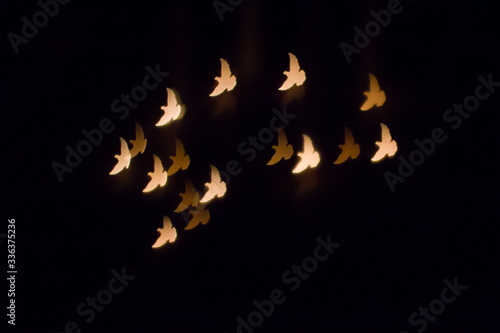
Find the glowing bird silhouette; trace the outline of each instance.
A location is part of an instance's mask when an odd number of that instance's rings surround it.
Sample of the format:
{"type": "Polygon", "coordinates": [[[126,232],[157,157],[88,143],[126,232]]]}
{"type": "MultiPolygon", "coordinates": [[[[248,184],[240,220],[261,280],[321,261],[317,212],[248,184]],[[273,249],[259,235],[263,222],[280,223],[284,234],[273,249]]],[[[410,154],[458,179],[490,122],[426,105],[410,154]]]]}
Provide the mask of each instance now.
{"type": "Polygon", "coordinates": [[[276,146],[272,146],[272,147],[275,151],[275,153],[271,159],[267,164],[268,165],[273,165],[280,161],[282,159],[289,160],[292,156],[294,151],[292,146],[288,144],[288,142],[284,131],[280,130],[279,132],[278,141],[278,145],[276,146]]]}
{"type": "Polygon", "coordinates": [[[320,157],[318,152],[314,150],[314,148],[311,139],[307,135],[303,135],[304,141],[304,145],[303,152],[296,153],[301,159],[294,169],[291,171],[294,173],[299,173],[310,167],[310,168],[314,168],[318,165],[320,161],[320,157]]]}
{"type": "Polygon", "coordinates": [[[221,179],[220,174],[217,168],[211,165],[211,183],[205,183],[205,185],[208,189],[199,203],[205,203],[210,201],[216,197],[222,198],[226,191],[226,184],[221,179]]]}
{"type": "Polygon", "coordinates": [[[218,85],[210,95],[212,97],[219,95],[225,91],[229,91],[233,90],[236,84],[236,77],[232,74],[229,66],[226,60],[220,58],[221,64],[221,77],[215,77],[215,80],[218,81],[218,85]]]}
{"type": "Polygon", "coordinates": [[[132,148],[130,151],[131,159],[140,153],[144,153],[146,147],[147,141],[145,138],[143,130],[140,124],[136,123],[135,122],[136,128],[136,135],[135,140],[132,140],[128,141],[132,144],[132,148]]]}
{"type": "Polygon", "coordinates": [[[183,112],[184,106],[178,103],[176,95],[174,91],[166,87],[167,93],[167,105],[161,106],[161,110],[163,110],[164,114],[155,126],[162,126],[167,124],[179,118],[183,112]]]}
{"type": "Polygon", "coordinates": [[[296,56],[289,52],[290,62],[290,71],[283,71],[287,78],[283,85],[278,89],[282,91],[290,89],[291,87],[295,85],[299,86],[303,84],[306,78],[305,71],[301,70],[296,56]]]}
{"type": "Polygon", "coordinates": [[[209,210],[204,207],[204,205],[199,205],[196,210],[192,211],[191,213],[192,217],[188,224],[185,228],[185,230],[190,230],[194,228],[200,224],[204,225],[208,223],[210,218],[210,214],[209,210]]]}
{"type": "Polygon", "coordinates": [[[164,169],[161,161],[159,157],[158,156],[153,154],[154,160],[154,172],[149,172],[148,175],[151,179],[150,181],[146,187],[143,191],[144,193],[149,192],[153,190],[157,187],[162,187],[166,184],[167,180],[167,173],[164,169]]]}
{"type": "Polygon", "coordinates": [[[381,90],[379,86],[378,81],[374,75],[369,74],[370,82],[370,90],[363,93],[367,98],[363,105],[359,108],[363,111],[366,111],[370,109],[375,106],[379,107],[383,105],[386,99],[385,92],[381,90]]]}
{"type": "Polygon", "coordinates": [[[168,216],[164,216],[163,221],[163,228],[158,228],[157,231],[161,233],[159,237],[153,245],[152,248],[157,248],[161,247],[167,243],[172,243],[176,240],[177,236],[177,234],[176,230],[173,226],[169,217],[168,216]]]}
{"type": "Polygon", "coordinates": [[[193,186],[192,182],[190,180],[186,180],[185,192],[179,194],[182,199],[178,206],[175,210],[176,213],[183,211],[190,207],[196,207],[198,204],[200,200],[200,196],[193,186]]]}
{"type": "Polygon", "coordinates": [[[190,159],[189,155],[186,154],[184,147],[182,143],[179,139],[176,138],[176,154],[175,156],[171,156],[170,158],[173,162],[173,163],[170,167],[167,172],[169,176],[175,174],[179,169],[185,170],[187,169],[190,163],[190,159]]]}
{"type": "Polygon", "coordinates": [[[346,161],[350,158],[355,159],[359,156],[360,150],[359,144],[355,142],[352,133],[349,128],[345,127],[345,143],[338,146],[342,149],[342,152],[334,163],[335,164],[340,164],[346,161]]]}
{"type": "Polygon", "coordinates": [[[110,173],[110,175],[114,175],[129,167],[131,156],[128,146],[127,142],[122,138],[120,136],[121,146],[121,153],[120,155],[116,155],[114,156],[118,161],[113,169],[110,173]]]}
{"type": "Polygon", "coordinates": [[[382,160],[386,156],[390,157],[394,155],[397,151],[398,147],[396,141],[392,139],[390,132],[388,128],[385,124],[381,123],[382,134],[381,135],[381,141],[377,141],[376,144],[379,148],[378,150],[371,160],[372,162],[376,162],[382,160]]]}

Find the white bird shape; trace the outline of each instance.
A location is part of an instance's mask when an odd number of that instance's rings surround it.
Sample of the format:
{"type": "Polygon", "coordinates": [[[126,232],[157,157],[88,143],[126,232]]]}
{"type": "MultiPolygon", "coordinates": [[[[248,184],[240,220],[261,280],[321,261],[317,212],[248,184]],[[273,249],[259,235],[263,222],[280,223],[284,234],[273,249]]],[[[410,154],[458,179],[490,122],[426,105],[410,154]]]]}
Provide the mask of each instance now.
{"type": "Polygon", "coordinates": [[[396,153],[398,149],[396,141],[392,139],[390,132],[388,128],[385,124],[381,123],[382,134],[381,135],[381,141],[377,141],[376,144],[379,148],[378,150],[371,160],[372,162],[376,162],[382,160],[386,156],[391,157],[396,153]]]}
{"type": "Polygon", "coordinates": [[[162,126],[167,124],[173,121],[178,119],[183,112],[184,105],[178,103],[176,95],[174,91],[166,87],[167,93],[167,105],[160,107],[164,111],[164,115],[161,118],[157,123],[156,126],[162,126]]]}
{"type": "Polygon", "coordinates": [[[120,136],[121,146],[121,153],[120,155],[116,155],[114,156],[118,161],[113,169],[110,173],[110,175],[114,175],[129,167],[131,156],[128,146],[127,142],[122,138],[120,136]]]}
{"type": "Polygon", "coordinates": [[[297,154],[301,159],[294,169],[293,168],[292,173],[299,173],[310,167],[310,168],[314,168],[318,165],[320,161],[320,157],[318,152],[314,150],[314,148],[311,139],[307,135],[303,135],[304,141],[304,147],[303,152],[300,152],[297,154]]]}
{"type": "Polygon", "coordinates": [[[226,191],[226,184],[221,179],[220,174],[217,168],[211,165],[211,183],[205,183],[205,185],[208,189],[199,203],[205,203],[210,201],[216,197],[223,197],[226,191]]]}
{"type": "Polygon", "coordinates": [[[218,85],[210,95],[210,97],[218,96],[225,91],[229,91],[233,90],[236,84],[236,77],[232,74],[229,66],[226,60],[220,58],[221,64],[221,77],[215,77],[215,80],[218,81],[218,85]]]}
{"type": "Polygon", "coordinates": [[[157,231],[161,233],[159,237],[153,245],[152,248],[157,248],[161,247],[167,243],[167,242],[172,243],[176,240],[177,236],[177,234],[176,230],[173,226],[169,217],[168,216],[164,216],[163,223],[163,228],[158,228],[157,231]]]}
{"type": "Polygon", "coordinates": [[[167,173],[164,169],[161,161],[159,157],[158,156],[153,154],[154,160],[154,172],[149,172],[148,175],[151,179],[150,181],[146,187],[143,191],[144,193],[149,192],[153,190],[157,187],[162,187],[166,184],[167,180],[167,173]]]}
{"type": "Polygon", "coordinates": [[[287,79],[279,89],[282,91],[290,89],[291,87],[295,85],[299,86],[303,84],[306,78],[305,71],[301,70],[296,56],[289,52],[290,62],[290,71],[284,71],[284,73],[287,77],[287,79]]]}

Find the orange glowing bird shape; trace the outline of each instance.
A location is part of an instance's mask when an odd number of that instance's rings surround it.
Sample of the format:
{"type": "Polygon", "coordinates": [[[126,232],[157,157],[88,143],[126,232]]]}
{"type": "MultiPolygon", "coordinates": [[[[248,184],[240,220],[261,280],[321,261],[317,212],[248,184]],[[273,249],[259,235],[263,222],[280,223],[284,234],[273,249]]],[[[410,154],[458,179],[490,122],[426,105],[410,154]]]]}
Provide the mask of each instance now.
{"type": "Polygon", "coordinates": [[[159,248],[166,244],[168,241],[168,243],[172,243],[176,240],[177,236],[177,234],[176,230],[173,226],[169,217],[168,216],[164,216],[163,223],[163,228],[158,228],[157,231],[160,232],[160,236],[152,246],[152,248],[159,248]]]}
{"type": "Polygon", "coordinates": [[[226,60],[220,58],[221,64],[221,77],[215,77],[215,79],[218,83],[217,87],[214,90],[210,95],[212,97],[219,95],[225,91],[229,91],[233,90],[236,84],[236,77],[232,74],[229,66],[226,60]]]}
{"type": "Polygon", "coordinates": [[[360,152],[360,148],[358,143],[355,143],[352,133],[349,128],[345,127],[345,143],[338,146],[342,149],[342,152],[334,163],[335,164],[340,164],[346,161],[350,158],[355,159],[359,156],[360,152]]]}
{"type": "Polygon", "coordinates": [[[120,136],[121,148],[121,153],[120,155],[116,155],[114,156],[118,161],[113,169],[110,173],[110,175],[113,175],[117,174],[123,170],[128,168],[130,163],[131,157],[127,142],[122,138],[120,136]]]}
{"type": "Polygon", "coordinates": [[[199,193],[195,190],[191,181],[190,180],[186,180],[185,192],[179,194],[182,199],[178,206],[175,210],[176,213],[183,211],[190,207],[196,207],[200,201],[200,197],[199,193]]]}
{"type": "Polygon", "coordinates": [[[204,205],[199,205],[195,210],[191,212],[192,217],[188,224],[185,228],[185,230],[190,230],[194,228],[200,224],[204,225],[208,223],[210,219],[210,214],[209,210],[204,207],[204,205]]]}
{"type": "Polygon", "coordinates": [[[140,153],[144,153],[146,147],[147,141],[145,138],[143,130],[140,124],[136,123],[135,122],[136,128],[136,136],[135,140],[132,140],[128,141],[132,144],[132,148],[130,151],[131,159],[140,153]]]}
{"type": "Polygon", "coordinates": [[[314,168],[318,165],[320,161],[320,157],[318,152],[314,150],[314,148],[311,139],[307,135],[303,135],[304,141],[304,145],[303,152],[300,152],[297,154],[301,159],[294,169],[293,169],[292,173],[300,173],[306,169],[310,167],[310,168],[314,168]]]}
{"type": "Polygon", "coordinates": [[[279,90],[283,91],[289,89],[295,85],[299,86],[303,84],[306,78],[305,72],[300,67],[296,56],[289,52],[290,64],[290,70],[283,73],[287,76],[287,79],[279,89],[279,90]]]}
{"type": "Polygon", "coordinates": [[[376,144],[379,148],[378,150],[371,160],[372,162],[376,162],[381,160],[387,156],[389,157],[394,156],[398,149],[396,141],[392,139],[390,132],[388,128],[385,124],[381,123],[382,134],[381,135],[381,141],[377,141],[376,144]]]}
{"type": "Polygon", "coordinates": [[[289,159],[293,156],[293,146],[289,145],[284,131],[280,130],[279,132],[278,141],[278,145],[276,146],[272,146],[272,147],[275,151],[275,153],[271,159],[267,164],[268,165],[273,165],[277,163],[282,159],[288,160],[289,159]]]}
{"type": "Polygon", "coordinates": [[[175,156],[171,156],[170,158],[173,162],[173,163],[170,167],[167,172],[169,176],[174,174],[178,171],[182,169],[182,170],[186,170],[190,164],[190,159],[189,155],[186,154],[184,147],[182,143],[179,139],[176,138],[176,154],[175,156]]]}
{"type": "Polygon", "coordinates": [[[154,172],[149,172],[148,175],[151,179],[147,186],[146,187],[143,191],[144,193],[149,192],[153,190],[158,187],[162,187],[166,184],[167,180],[167,173],[164,169],[161,161],[159,157],[158,156],[153,154],[154,160],[154,172]]]}
{"type": "Polygon", "coordinates": [[[375,106],[379,107],[383,105],[386,99],[385,92],[381,90],[379,86],[378,81],[374,75],[369,74],[370,82],[370,90],[363,93],[367,98],[364,104],[359,108],[363,111],[366,111],[370,109],[375,106]]]}
{"type": "Polygon", "coordinates": [[[199,203],[206,203],[210,201],[216,197],[220,198],[224,196],[226,192],[226,184],[221,179],[220,174],[217,168],[211,165],[211,183],[205,183],[205,185],[208,189],[199,203]]]}
{"type": "Polygon", "coordinates": [[[162,126],[167,124],[178,119],[184,112],[185,106],[178,103],[177,98],[175,93],[172,89],[166,88],[167,92],[167,105],[161,106],[161,110],[165,113],[155,126],[162,126]]]}

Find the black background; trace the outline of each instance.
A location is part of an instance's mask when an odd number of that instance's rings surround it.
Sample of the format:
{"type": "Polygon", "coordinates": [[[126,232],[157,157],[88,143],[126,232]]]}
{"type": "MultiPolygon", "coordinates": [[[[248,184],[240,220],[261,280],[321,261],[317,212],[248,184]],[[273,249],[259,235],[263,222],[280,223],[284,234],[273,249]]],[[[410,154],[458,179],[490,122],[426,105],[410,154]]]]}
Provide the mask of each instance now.
{"type": "Polygon", "coordinates": [[[479,74],[500,81],[498,19],[494,1],[402,1],[403,11],[348,64],[338,45],[343,41],[353,44],[355,26],[362,27],[371,20],[370,10],[386,9],[387,1],[244,1],[220,21],[211,1],[172,1],[90,2],[73,0],[15,54],[6,36],[8,32],[20,33],[23,15],[29,18],[41,8],[33,1],[2,1],[1,121],[4,153],[2,159],[2,216],[5,233],[7,218],[16,218],[17,269],[17,332],[62,332],[67,321],[76,321],[84,332],[236,332],[236,318],[255,310],[251,301],[267,299],[274,288],[286,291],[287,300],[255,332],[416,332],[408,323],[409,315],[440,296],[444,279],[457,279],[468,287],[425,332],[500,332],[499,208],[499,141],[498,90],[455,131],[441,119],[444,111],[474,92],[479,74]],[[317,168],[295,176],[291,171],[299,157],[271,166],[265,166],[272,155],[271,144],[250,164],[237,151],[238,144],[268,125],[273,109],[285,107],[298,117],[284,130],[296,153],[301,150],[303,133],[309,135],[323,159],[317,168]],[[221,169],[232,159],[241,162],[242,174],[231,178],[225,197],[209,204],[210,222],[187,232],[181,215],[174,213],[187,176],[199,190],[209,178],[210,163],[221,169]],[[384,179],[384,171],[397,172],[398,158],[370,163],[380,136],[380,122],[387,123],[403,157],[416,148],[412,140],[427,138],[435,127],[444,128],[449,138],[392,194],[384,179]],[[59,184],[50,163],[64,162],[66,145],[73,147],[83,138],[81,130],[96,128],[103,117],[112,119],[117,128],[59,184]],[[137,278],[87,325],[75,312],[77,305],[107,286],[112,270],[124,267],[137,278]],[[175,152],[174,136],[182,140],[191,159],[190,168],[169,178],[166,187],[146,195],[141,192],[149,179],[153,152],[165,161],[175,152]],[[328,237],[342,246],[292,293],[282,281],[281,274],[313,253],[317,237],[328,237]],[[147,65],[171,73],[123,122],[110,109],[111,102],[142,82],[147,65]],[[119,149],[119,137],[134,138],[134,121],[142,124],[149,144],[144,154],[133,159],[130,168],[116,176],[109,176],[119,149]],[[295,53],[308,78],[295,99],[278,90],[288,69],[288,52],[295,53]],[[177,90],[187,110],[183,119],[161,128],[154,126],[166,101],[166,86],[177,90]],[[233,91],[215,98],[209,97],[220,69],[219,57],[227,60],[239,83],[233,91]],[[370,72],[376,75],[388,98],[382,107],[360,112],[370,72]],[[359,158],[341,165],[333,165],[343,141],[344,126],[350,127],[362,150],[359,158]],[[176,242],[157,250],[151,248],[164,215],[170,216],[179,234],[176,242]]]}

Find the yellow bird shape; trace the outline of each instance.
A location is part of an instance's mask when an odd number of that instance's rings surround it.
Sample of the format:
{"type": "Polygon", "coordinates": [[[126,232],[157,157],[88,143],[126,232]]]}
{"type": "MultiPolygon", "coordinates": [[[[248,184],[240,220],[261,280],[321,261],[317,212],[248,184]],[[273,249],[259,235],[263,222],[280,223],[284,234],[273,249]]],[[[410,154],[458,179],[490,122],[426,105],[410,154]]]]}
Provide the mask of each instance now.
{"type": "Polygon", "coordinates": [[[334,163],[335,164],[340,164],[346,161],[350,158],[355,159],[359,156],[360,152],[360,148],[358,143],[355,143],[352,133],[349,128],[345,127],[345,143],[338,146],[342,149],[342,152],[334,163]]]}
{"type": "Polygon", "coordinates": [[[173,162],[173,163],[170,167],[167,172],[169,176],[174,174],[181,169],[186,170],[190,164],[190,159],[189,155],[186,154],[184,147],[182,143],[179,139],[176,138],[176,154],[175,156],[171,156],[170,158],[173,162]]]}
{"type": "Polygon", "coordinates": [[[275,151],[275,153],[271,159],[267,164],[268,165],[273,165],[277,163],[282,159],[288,160],[289,159],[293,156],[293,146],[289,145],[284,131],[280,130],[279,132],[278,139],[278,145],[276,146],[272,146],[272,147],[275,151]]]}
{"type": "Polygon", "coordinates": [[[147,141],[145,138],[143,130],[140,124],[136,123],[135,122],[136,130],[136,136],[135,140],[131,140],[129,141],[132,145],[132,149],[130,150],[131,158],[132,158],[139,154],[140,153],[144,153],[146,147],[147,141]]]}
{"type": "Polygon", "coordinates": [[[200,198],[199,193],[195,190],[191,181],[190,180],[186,180],[185,192],[184,193],[180,193],[179,195],[182,199],[178,206],[175,210],[174,212],[178,213],[183,211],[187,209],[189,207],[195,207],[199,204],[200,198]]]}
{"type": "Polygon", "coordinates": [[[364,104],[359,108],[363,111],[366,111],[370,109],[375,106],[379,107],[383,105],[386,99],[385,92],[381,90],[379,86],[378,81],[374,75],[369,74],[370,82],[370,90],[363,93],[367,98],[364,104]]]}
{"type": "Polygon", "coordinates": [[[208,223],[210,219],[210,214],[209,210],[204,207],[204,205],[199,205],[199,207],[195,210],[191,212],[192,216],[191,220],[190,220],[188,225],[185,228],[185,230],[190,230],[194,228],[200,224],[204,225],[208,223]]]}

